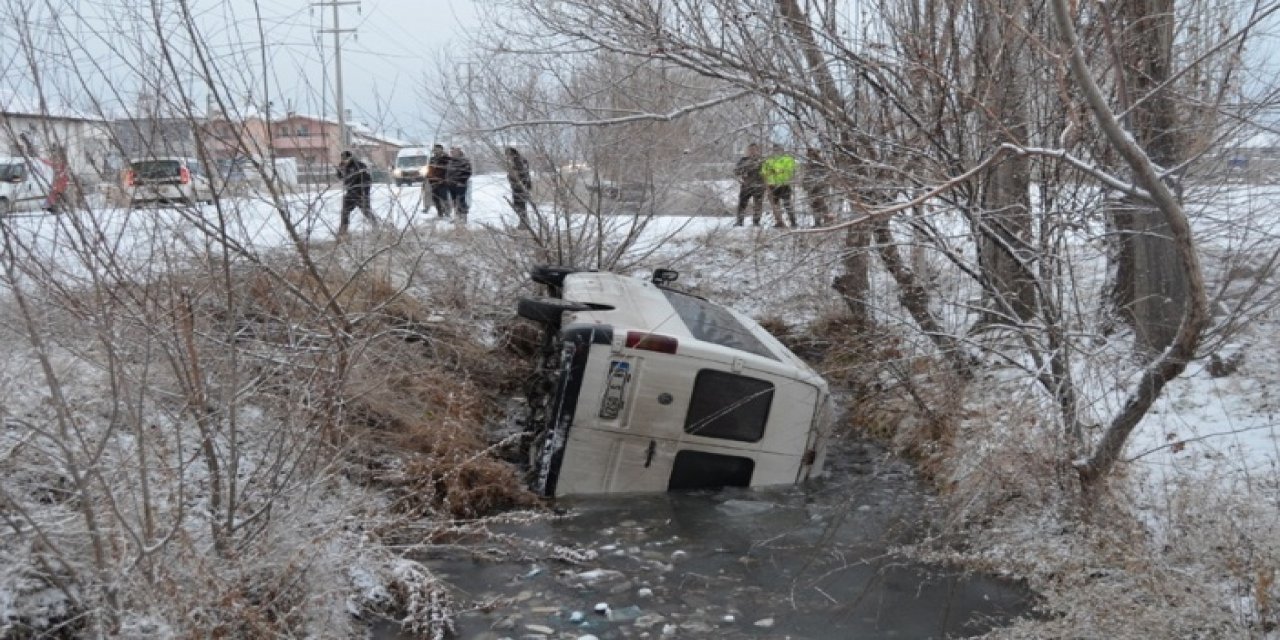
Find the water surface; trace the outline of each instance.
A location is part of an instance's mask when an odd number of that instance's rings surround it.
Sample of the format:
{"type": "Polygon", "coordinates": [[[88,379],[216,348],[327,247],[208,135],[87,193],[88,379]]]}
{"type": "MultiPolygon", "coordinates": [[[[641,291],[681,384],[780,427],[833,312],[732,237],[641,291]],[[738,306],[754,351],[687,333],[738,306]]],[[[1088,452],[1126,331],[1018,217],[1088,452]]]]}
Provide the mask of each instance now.
{"type": "Polygon", "coordinates": [[[598,497],[558,501],[566,516],[494,530],[557,545],[595,551],[596,558],[577,565],[551,560],[490,563],[444,551],[427,563],[456,590],[459,601],[497,603],[458,617],[459,638],[619,638],[782,638],[823,640],[837,638],[942,638],[975,635],[1027,610],[1030,595],[1011,582],[906,561],[891,549],[920,535],[928,500],[908,466],[869,443],[837,443],[828,462],[828,478],[797,487],[598,497]]]}

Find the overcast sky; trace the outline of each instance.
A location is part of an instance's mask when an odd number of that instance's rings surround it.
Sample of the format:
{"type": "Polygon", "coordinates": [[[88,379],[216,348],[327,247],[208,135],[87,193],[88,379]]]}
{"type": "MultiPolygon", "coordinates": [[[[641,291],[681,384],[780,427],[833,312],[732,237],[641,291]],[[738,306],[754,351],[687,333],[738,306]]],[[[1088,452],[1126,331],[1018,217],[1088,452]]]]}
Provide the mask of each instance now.
{"type": "MultiPolygon", "coordinates": [[[[436,77],[438,59],[447,51],[466,56],[467,37],[480,23],[477,0],[363,0],[357,5],[339,6],[341,28],[356,28],[356,33],[342,36],[344,106],[352,112],[353,119],[367,123],[388,134],[415,142],[429,142],[438,126],[437,118],[424,106],[422,98],[430,78],[436,77]]],[[[277,83],[272,102],[273,114],[289,106],[300,112],[333,114],[333,34],[319,34],[317,30],[333,28],[333,7],[317,7],[304,0],[258,0],[277,83]]],[[[230,0],[238,17],[248,20],[254,16],[254,0],[230,0]]]]}

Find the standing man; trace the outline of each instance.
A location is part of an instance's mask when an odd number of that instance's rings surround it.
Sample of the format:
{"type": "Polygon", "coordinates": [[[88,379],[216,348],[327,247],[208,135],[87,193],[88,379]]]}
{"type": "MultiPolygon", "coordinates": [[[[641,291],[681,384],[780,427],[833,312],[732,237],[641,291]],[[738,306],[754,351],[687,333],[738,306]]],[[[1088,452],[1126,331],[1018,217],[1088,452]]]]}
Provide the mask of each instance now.
{"type": "Polygon", "coordinates": [[[782,145],[774,143],[771,155],[765,160],[762,166],[762,175],[767,188],[771,207],[775,220],[775,227],[787,228],[781,210],[785,208],[789,220],[792,227],[796,226],[797,221],[792,203],[792,190],[791,183],[795,173],[796,165],[795,158],[787,153],[782,145]]]}
{"type": "Polygon", "coordinates": [[[532,182],[528,163],[514,147],[508,147],[506,151],[507,167],[507,175],[511,189],[512,207],[518,218],[520,229],[529,229],[530,227],[527,215],[527,207],[531,196],[532,182]]]}
{"type": "Polygon", "coordinates": [[[734,170],[734,174],[739,183],[739,192],[735,226],[743,226],[745,210],[749,202],[754,200],[753,215],[753,225],[759,226],[763,210],[763,200],[765,192],[765,184],[762,172],[763,159],[758,144],[753,143],[748,145],[744,156],[739,159],[734,170]]]}
{"type": "Polygon", "coordinates": [[[830,184],[829,180],[830,176],[829,168],[821,156],[820,149],[810,147],[807,151],[801,181],[805,191],[814,220],[814,227],[824,226],[831,223],[827,201],[829,196],[830,184]]]}
{"type": "Polygon", "coordinates": [[[433,146],[428,165],[427,174],[423,183],[422,200],[422,213],[428,212],[433,205],[436,209],[438,217],[448,217],[450,213],[446,210],[447,190],[444,185],[446,168],[449,159],[442,145],[438,144],[433,146]]]}
{"type": "Polygon", "coordinates": [[[347,236],[351,212],[358,207],[374,229],[378,226],[378,220],[371,210],[370,199],[372,176],[366,164],[354,156],[351,151],[343,151],[337,169],[337,175],[343,182],[344,192],[337,236],[341,238],[347,236]]]}
{"type": "Polygon", "coordinates": [[[445,170],[445,181],[452,204],[451,205],[458,215],[457,221],[461,224],[466,224],[469,207],[467,197],[467,193],[472,172],[472,166],[470,161],[464,154],[460,147],[453,147],[445,170]]]}

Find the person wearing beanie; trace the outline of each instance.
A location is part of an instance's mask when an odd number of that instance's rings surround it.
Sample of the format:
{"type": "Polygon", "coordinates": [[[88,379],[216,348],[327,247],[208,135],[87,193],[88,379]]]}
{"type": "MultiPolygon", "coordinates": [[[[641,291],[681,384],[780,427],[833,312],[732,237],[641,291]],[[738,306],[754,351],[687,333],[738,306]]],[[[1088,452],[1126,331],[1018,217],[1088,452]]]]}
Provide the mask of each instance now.
{"type": "Polygon", "coordinates": [[[372,182],[372,176],[366,164],[354,156],[350,150],[343,150],[337,169],[337,175],[343,182],[344,191],[337,235],[341,238],[347,236],[351,212],[357,207],[375,229],[378,225],[378,220],[372,211],[370,202],[372,182]]]}

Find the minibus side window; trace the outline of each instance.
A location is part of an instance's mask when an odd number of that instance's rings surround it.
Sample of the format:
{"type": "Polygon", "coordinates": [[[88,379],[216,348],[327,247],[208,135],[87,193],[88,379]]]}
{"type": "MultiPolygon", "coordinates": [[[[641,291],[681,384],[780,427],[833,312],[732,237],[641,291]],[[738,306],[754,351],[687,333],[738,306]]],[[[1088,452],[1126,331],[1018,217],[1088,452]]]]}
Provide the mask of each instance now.
{"type": "Polygon", "coordinates": [[[719,438],[745,442],[758,442],[763,438],[765,426],[768,420],[775,386],[767,381],[705,368],[697,373],[684,426],[685,433],[706,437],[719,438]]]}

